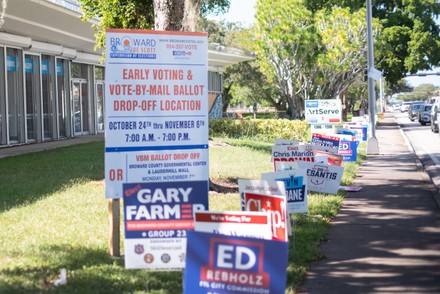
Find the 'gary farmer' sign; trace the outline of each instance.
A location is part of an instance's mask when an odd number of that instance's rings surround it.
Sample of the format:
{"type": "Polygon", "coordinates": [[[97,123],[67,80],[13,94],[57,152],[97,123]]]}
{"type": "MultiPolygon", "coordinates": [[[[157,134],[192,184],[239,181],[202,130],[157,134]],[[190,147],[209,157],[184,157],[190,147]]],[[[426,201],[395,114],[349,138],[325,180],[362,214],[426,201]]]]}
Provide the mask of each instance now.
{"type": "Polygon", "coordinates": [[[340,99],[322,99],[318,100],[305,100],[305,117],[307,121],[311,124],[336,123],[341,123],[341,118],[342,108],[340,99]]]}

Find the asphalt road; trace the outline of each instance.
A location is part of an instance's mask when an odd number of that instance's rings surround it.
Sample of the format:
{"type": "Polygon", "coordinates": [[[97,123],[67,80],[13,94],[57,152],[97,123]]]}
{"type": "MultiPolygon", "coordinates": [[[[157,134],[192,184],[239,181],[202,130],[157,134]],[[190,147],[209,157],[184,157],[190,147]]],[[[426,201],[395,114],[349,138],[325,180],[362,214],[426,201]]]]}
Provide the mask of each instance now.
{"type": "Polygon", "coordinates": [[[437,189],[440,191],[440,135],[431,131],[431,127],[428,123],[426,126],[422,126],[418,121],[410,121],[406,112],[403,113],[399,112],[394,112],[394,116],[409,143],[415,153],[437,189]]]}

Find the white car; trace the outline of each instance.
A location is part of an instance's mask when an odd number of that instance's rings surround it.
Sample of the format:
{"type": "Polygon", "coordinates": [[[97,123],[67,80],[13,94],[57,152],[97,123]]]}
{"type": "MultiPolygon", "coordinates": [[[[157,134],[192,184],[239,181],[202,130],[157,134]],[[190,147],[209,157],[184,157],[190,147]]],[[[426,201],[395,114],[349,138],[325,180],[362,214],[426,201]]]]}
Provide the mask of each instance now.
{"type": "Polygon", "coordinates": [[[405,112],[408,111],[409,108],[411,104],[411,102],[403,102],[401,105],[400,110],[401,112],[405,112]]]}

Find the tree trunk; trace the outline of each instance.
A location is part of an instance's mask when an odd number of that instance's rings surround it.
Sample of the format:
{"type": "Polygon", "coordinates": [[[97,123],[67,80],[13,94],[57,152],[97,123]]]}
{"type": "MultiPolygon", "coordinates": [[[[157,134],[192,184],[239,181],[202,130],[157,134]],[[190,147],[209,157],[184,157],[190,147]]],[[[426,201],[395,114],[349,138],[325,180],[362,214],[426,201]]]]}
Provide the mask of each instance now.
{"type": "Polygon", "coordinates": [[[340,95],[342,107],[342,121],[347,121],[347,115],[348,105],[348,101],[346,93],[346,91],[343,91],[340,95]]]}
{"type": "Polygon", "coordinates": [[[155,26],[155,30],[178,31],[195,31],[197,21],[200,9],[201,4],[201,0],[154,0],[154,8],[155,26]]]}
{"type": "Polygon", "coordinates": [[[6,11],[7,4],[7,0],[2,0],[0,10],[0,27],[2,26],[4,22],[4,18],[6,11]]]}
{"type": "Polygon", "coordinates": [[[222,109],[225,114],[227,111],[228,106],[231,99],[229,92],[230,92],[231,87],[224,87],[223,91],[223,95],[222,104],[223,102],[222,109]]]}

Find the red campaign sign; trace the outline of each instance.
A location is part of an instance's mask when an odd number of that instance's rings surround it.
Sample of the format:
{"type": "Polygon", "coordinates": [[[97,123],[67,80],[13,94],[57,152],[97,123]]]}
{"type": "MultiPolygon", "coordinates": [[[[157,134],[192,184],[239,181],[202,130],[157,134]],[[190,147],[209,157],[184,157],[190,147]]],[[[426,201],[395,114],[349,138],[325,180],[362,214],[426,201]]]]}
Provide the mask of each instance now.
{"type": "Polygon", "coordinates": [[[287,234],[288,230],[288,224],[285,197],[281,196],[265,195],[250,193],[243,192],[245,193],[241,193],[242,203],[244,203],[244,211],[262,211],[269,212],[271,216],[272,226],[272,239],[275,240],[287,242],[288,240],[287,234]]]}
{"type": "Polygon", "coordinates": [[[237,223],[242,224],[240,223],[259,224],[267,224],[268,220],[266,215],[242,215],[239,213],[232,212],[234,213],[225,212],[223,213],[218,213],[207,211],[200,212],[194,212],[194,221],[199,222],[210,222],[215,223],[217,222],[222,223],[226,222],[227,223],[237,223]]]}

